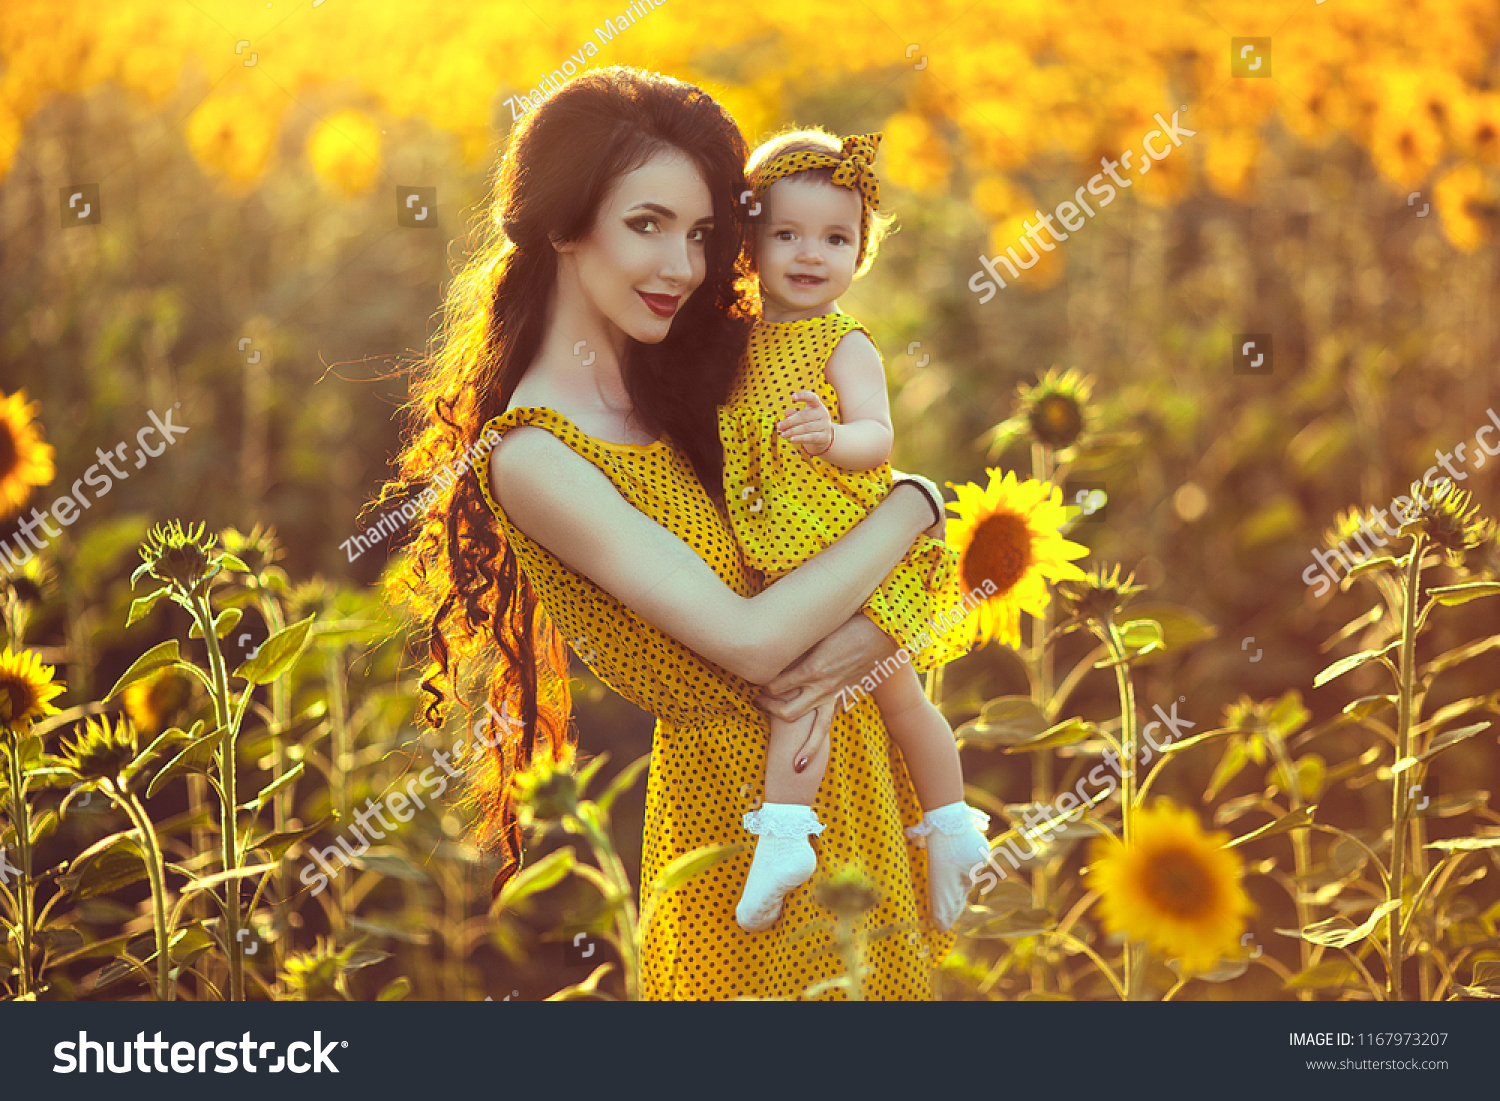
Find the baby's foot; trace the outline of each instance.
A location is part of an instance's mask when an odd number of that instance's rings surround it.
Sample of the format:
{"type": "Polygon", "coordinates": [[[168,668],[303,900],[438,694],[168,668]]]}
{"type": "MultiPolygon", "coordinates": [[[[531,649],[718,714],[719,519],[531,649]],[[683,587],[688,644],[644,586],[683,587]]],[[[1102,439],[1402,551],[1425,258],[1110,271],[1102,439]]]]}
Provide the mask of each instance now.
{"type": "Polygon", "coordinates": [[[925,837],[928,851],[928,878],[929,898],[934,921],[944,931],[949,930],[962,914],[973,882],[969,874],[971,869],[987,860],[990,850],[984,832],[989,820],[987,815],[960,802],[928,812],[921,823],[906,830],[910,837],[925,837]]]}
{"type": "Polygon", "coordinates": [[[820,832],[823,828],[809,806],[797,804],[769,804],[745,815],[745,828],[758,836],[750,870],[736,910],[736,921],[746,932],[759,932],[769,928],[779,917],[785,896],[808,880],[816,869],[816,854],[808,840],[808,834],[820,832]]]}

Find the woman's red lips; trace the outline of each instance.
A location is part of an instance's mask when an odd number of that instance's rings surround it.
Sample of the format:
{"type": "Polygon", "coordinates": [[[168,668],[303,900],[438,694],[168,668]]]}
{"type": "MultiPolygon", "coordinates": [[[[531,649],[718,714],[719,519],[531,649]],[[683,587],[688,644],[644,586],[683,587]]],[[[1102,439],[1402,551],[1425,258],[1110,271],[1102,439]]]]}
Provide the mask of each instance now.
{"type": "Polygon", "coordinates": [[[638,294],[652,311],[660,317],[670,317],[675,313],[681,296],[655,295],[637,291],[638,294]]]}

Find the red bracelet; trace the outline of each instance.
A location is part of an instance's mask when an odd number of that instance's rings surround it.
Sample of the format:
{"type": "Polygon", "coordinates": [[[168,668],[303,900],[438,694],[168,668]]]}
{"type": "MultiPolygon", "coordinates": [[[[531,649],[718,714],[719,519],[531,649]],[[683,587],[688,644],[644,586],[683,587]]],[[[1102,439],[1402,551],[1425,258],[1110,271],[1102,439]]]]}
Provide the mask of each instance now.
{"type": "Polygon", "coordinates": [[[817,453],[807,453],[812,457],[818,457],[827,453],[833,445],[835,434],[831,427],[830,436],[830,441],[827,447],[817,453]]]}

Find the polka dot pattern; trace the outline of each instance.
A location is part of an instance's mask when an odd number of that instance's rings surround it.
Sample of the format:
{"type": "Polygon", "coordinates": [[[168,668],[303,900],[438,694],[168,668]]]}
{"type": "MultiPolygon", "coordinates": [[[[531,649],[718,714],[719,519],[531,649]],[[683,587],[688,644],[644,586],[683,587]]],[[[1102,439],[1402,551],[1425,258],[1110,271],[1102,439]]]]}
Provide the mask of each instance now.
{"type": "MultiPolygon", "coordinates": [[[[791,395],[800,390],[816,391],[836,422],[843,420],[836,393],[826,376],[825,364],[842,337],[855,330],[871,335],[861,323],[838,310],[819,317],[787,322],[756,322],[730,401],[719,410],[720,433],[726,457],[725,490],[732,528],[749,564],[774,581],[828,546],[882,502],[894,483],[888,462],[871,471],[844,471],[781,437],[776,426],[791,408],[800,408],[791,395]]],[[[964,618],[958,554],[941,541],[922,536],[867,602],[864,612],[913,656],[912,664],[921,672],[968,653],[970,639],[956,627],[964,618]]]]}
{"type": "MultiPolygon", "coordinates": [[[[746,934],[734,921],[734,911],[752,856],[741,816],[762,804],[768,717],[752,703],[759,690],[662,633],[513,527],[489,492],[487,473],[480,471],[485,497],[552,621],[601,680],[657,718],[646,795],[642,882],[650,885],[670,860],[701,845],[747,842],[747,850],[705,872],[665,897],[646,936],[642,959],[643,996],[652,999],[800,998],[808,986],[842,973],[826,923],[832,919],[814,900],[815,883],[843,865],[858,864],[877,885],[880,901],[859,925],[869,937],[887,926],[896,930],[869,943],[864,995],[873,1000],[928,1000],[936,967],[956,939],[929,927],[925,851],[907,844],[903,828],[921,820],[921,810],[904,767],[871,699],[836,715],[830,735],[830,764],[813,809],[827,828],[813,842],[820,854],[818,875],[788,896],[776,925],[761,934],[746,934]],[[826,926],[798,939],[797,932],[816,920],[826,926]]],[[[543,427],[605,473],[627,501],[691,545],[732,591],[749,596],[760,589],[762,578],[743,558],[726,518],[700,485],[687,457],[666,440],[639,447],[590,438],[554,409],[520,406],[487,423],[500,434],[520,424],[543,427]]],[[[843,1000],[842,990],[821,995],[821,1000],[843,1000]]]]}

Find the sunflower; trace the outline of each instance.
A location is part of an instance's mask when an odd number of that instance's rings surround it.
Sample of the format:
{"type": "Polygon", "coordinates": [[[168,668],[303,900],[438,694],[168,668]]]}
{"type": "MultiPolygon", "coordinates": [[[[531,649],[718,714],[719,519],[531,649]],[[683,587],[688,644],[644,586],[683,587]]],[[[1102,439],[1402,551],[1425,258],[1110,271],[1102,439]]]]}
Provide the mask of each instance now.
{"type": "Polygon", "coordinates": [[[516,800],[519,806],[518,817],[522,825],[530,825],[535,822],[549,822],[577,812],[583,789],[575,768],[575,751],[571,745],[565,745],[558,759],[553,760],[539,754],[527,769],[516,774],[513,781],[516,800]]]}
{"type": "Polygon", "coordinates": [[[1133,571],[1122,580],[1120,576],[1121,565],[1117,563],[1108,572],[1102,564],[1090,570],[1082,578],[1059,581],[1058,588],[1062,605],[1072,615],[1103,622],[1121,613],[1135,594],[1145,590],[1146,586],[1135,584],[1133,571]]]}
{"type": "Polygon", "coordinates": [[[1444,174],[1433,186],[1433,201],[1440,216],[1444,233],[1453,245],[1463,251],[1473,251],[1488,239],[1500,213],[1500,204],[1484,172],[1475,164],[1463,164],[1444,174]]]}
{"type": "Polygon", "coordinates": [[[1060,374],[1055,367],[1049,369],[1034,386],[1020,385],[1017,389],[1017,400],[1035,438],[1040,442],[1055,449],[1067,447],[1086,431],[1089,419],[1093,380],[1072,368],[1060,374]]]}
{"type": "Polygon", "coordinates": [[[164,668],[143,679],[132,683],[125,690],[123,698],[124,709],[137,730],[148,737],[153,737],[164,729],[177,711],[187,703],[190,693],[189,682],[169,668],[164,668]]]}
{"type": "MultiPolygon", "coordinates": [[[[1351,506],[1335,514],[1332,526],[1323,532],[1323,548],[1348,560],[1347,570],[1370,561],[1380,554],[1392,555],[1392,550],[1383,550],[1374,537],[1381,534],[1380,524],[1367,521],[1359,508],[1351,506]]],[[[1382,535],[1386,543],[1390,543],[1389,536],[1382,535]]],[[[1341,588],[1347,588],[1347,584],[1341,583],[1341,588]]]]}
{"type": "Polygon", "coordinates": [[[1014,471],[1002,475],[999,469],[989,468],[989,485],[984,489],[973,483],[954,486],[958,500],[947,506],[959,514],[947,522],[946,539],[960,554],[960,571],[965,592],[981,591],[985,597],[968,619],[970,638],[985,643],[993,639],[1012,647],[1020,645],[1020,612],[1041,616],[1051,599],[1046,582],[1085,576],[1071,560],[1087,555],[1087,548],[1064,539],[1058,530],[1067,518],[1058,487],[1032,479],[1018,484],[1014,471]]]}
{"type": "Polygon", "coordinates": [[[59,711],[50,701],[65,690],[65,685],[53,680],[54,668],[40,663],[34,652],[27,650],[15,653],[8,647],[0,656],[0,725],[18,730],[23,724],[59,711]]]}
{"type": "Polygon", "coordinates": [[[1480,506],[1473,503],[1471,492],[1457,489],[1457,482],[1447,480],[1431,490],[1419,482],[1412,482],[1410,489],[1413,505],[1409,508],[1403,508],[1407,521],[1402,530],[1420,530],[1424,532],[1430,546],[1443,552],[1449,565],[1455,567],[1463,566],[1467,552],[1478,549],[1488,541],[1495,529],[1494,522],[1479,515],[1480,506]]]}
{"type": "Polygon", "coordinates": [[[96,720],[89,717],[76,731],[76,737],[73,742],[62,747],[60,758],[69,768],[85,781],[111,780],[116,781],[134,759],[137,751],[137,737],[128,720],[123,718],[114,723],[108,715],[96,720]]]}
{"type": "Polygon", "coordinates": [[[0,391],[0,519],[17,513],[29,498],[32,488],[48,484],[55,476],[54,449],[42,440],[34,419],[40,402],[27,403],[25,390],[7,395],[0,391]]]}
{"type": "Polygon", "coordinates": [[[198,597],[207,591],[209,583],[222,569],[222,555],[214,552],[217,536],[204,536],[205,524],[189,525],[185,530],[178,520],[151,529],[140,548],[143,563],[132,576],[132,588],[143,575],[148,574],[171,589],[175,595],[185,598],[198,597]]]}
{"type": "Polygon", "coordinates": [[[1228,833],[1204,834],[1194,813],[1160,798],[1153,809],[1141,809],[1134,818],[1134,838],[1129,846],[1116,838],[1099,838],[1093,843],[1087,881],[1101,896],[1101,914],[1106,930],[1148,943],[1165,957],[1181,959],[1184,974],[1209,971],[1219,959],[1236,953],[1251,904],[1241,882],[1244,867],[1238,855],[1224,847],[1228,833]]]}
{"type": "Polygon", "coordinates": [[[874,908],[879,902],[879,896],[874,884],[857,865],[846,865],[827,877],[819,880],[815,886],[815,896],[819,904],[841,918],[856,919],[862,914],[874,908]]]}

